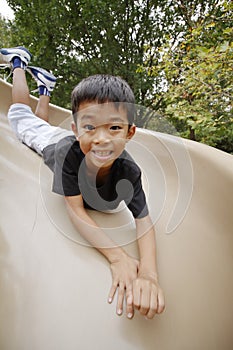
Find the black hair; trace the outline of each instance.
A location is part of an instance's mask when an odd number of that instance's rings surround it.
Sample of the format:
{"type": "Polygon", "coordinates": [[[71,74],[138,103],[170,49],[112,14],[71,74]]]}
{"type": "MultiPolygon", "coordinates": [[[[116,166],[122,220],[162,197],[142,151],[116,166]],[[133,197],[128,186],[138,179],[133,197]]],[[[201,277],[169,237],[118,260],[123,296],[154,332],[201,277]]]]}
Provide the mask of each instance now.
{"type": "Polygon", "coordinates": [[[132,90],[126,81],[121,78],[121,77],[104,74],[97,74],[85,78],[79,82],[72,92],[71,98],[72,106],[72,111],[75,123],[76,123],[76,117],[80,104],[84,102],[90,102],[95,101],[98,103],[113,102],[118,110],[119,104],[123,103],[122,106],[127,112],[127,114],[129,125],[132,125],[134,121],[135,107],[135,98],[132,90]]]}

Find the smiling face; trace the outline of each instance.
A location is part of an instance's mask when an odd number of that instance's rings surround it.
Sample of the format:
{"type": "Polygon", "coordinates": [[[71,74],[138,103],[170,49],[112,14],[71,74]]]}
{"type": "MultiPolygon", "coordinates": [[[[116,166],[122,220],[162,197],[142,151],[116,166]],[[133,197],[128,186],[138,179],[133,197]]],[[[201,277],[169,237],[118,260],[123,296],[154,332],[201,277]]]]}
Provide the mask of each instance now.
{"type": "Polygon", "coordinates": [[[115,160],[120,156],[124,149],[127,141],[132,138],[135,132],[135,126],[133,125],[129,127],[127,112],[120,104],[118,109],[114,104],[110,102],[101,104],[94,102],[84,102],[80,104],[77,116],[77,129],[74,123],[72,125],[73,130],[80,145],[81,150],[85,154],[86,164],[89,170],[95,172],[102,167],[106,170],[110,168],[115,160]]]}

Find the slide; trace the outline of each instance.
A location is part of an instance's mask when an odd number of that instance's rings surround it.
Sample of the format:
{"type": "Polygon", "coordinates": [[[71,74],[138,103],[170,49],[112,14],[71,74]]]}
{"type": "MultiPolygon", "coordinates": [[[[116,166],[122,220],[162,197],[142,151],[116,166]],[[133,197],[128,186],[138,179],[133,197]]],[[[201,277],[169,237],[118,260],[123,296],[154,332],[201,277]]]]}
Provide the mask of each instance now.
{"type": "MultiPolygon", "coordinates": [[[[111,283],[111,275],[108,263],[99,253],[85,242],[70,222],[62,197],[51,192],[52,174],[35,152],[19,142],[9,127],[7,113],[11,100],[11,85],[0,79],[0,276],[0,350],[120,350],[232,350],[233,346],[233,190],[233,156],[205,145],[161,133],[138,129],[135,138],[126,145],[129,152],[142,168],[143,183],[156,232],[159,276],[166,298],[166,308],[163,314],[155,316],[153,320],[147,320],[136,311],[133,319],[129,321],[125,315],[116,316],[116,301],[109,305],[107,299],[111,283]]],[[[107,233],[133,256],[138,257],[134,223],[128,210],[122,205],[113,213],[99,213],[91,211],[91,215],[107,233]]],[[[71,111],[51,105],[50,112],[50,123],[70,129],[71,111]]],[[[32,97],[31,101],[33,109],[37,100],[32,97]]]]}

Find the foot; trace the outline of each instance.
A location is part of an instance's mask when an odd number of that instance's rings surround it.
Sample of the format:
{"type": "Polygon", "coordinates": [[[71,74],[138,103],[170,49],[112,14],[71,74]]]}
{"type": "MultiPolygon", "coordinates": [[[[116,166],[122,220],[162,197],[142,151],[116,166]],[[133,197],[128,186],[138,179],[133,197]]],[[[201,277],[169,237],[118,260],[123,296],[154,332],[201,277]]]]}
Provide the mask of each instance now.
{"type": "Polygon", "coordinates": [[[32,76],[35,80],[37,82],[37,86],[40,88],[41,86],[45,87],[48,91],[48,92],[52,92],[55,86],[56,82],[56,77],[44,69],[43,69],[39,67],[28,66],[26,69],[32,76]]]}
{"type": "Polygon", "coordinates": [[[22,67],[20,68],[25,68],[28,64],[30,61],[32,56],[31,54],[26,48],[19,46],[20,47],[8,48],[4,48],[0,49],[0,62],[5,64],[7,66],[11,67],[15,58],[18,58],[18,62],[22,62],[22,67]]]}

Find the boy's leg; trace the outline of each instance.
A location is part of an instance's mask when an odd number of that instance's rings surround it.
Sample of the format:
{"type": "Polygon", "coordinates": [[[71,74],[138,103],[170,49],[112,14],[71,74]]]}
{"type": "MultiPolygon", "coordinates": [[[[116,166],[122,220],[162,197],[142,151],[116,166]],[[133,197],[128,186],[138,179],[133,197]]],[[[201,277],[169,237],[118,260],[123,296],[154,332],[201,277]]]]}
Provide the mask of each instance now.
{"type": "Polygon", "coordinates": [[[18,103],[24,104],[30,106],[29,90],[28,87],[25,74],[25,70],[21,68],[15,68],[13,72],[13,79],[12,96],[12,100],[13,104],[18,103]]]}
{"type": "MultiPolygon", "coordinates": [[[[39,118],[37,118],[30,108],[30,101],[28,85],[27,84],[25,71],[31,58],[31,55],[28,50],[22,47],[17,47],[13,48],[8,48],[0,49],[0,62],[1,62],[12,69],[13,73],[12,101],[13,103],[10,107],[8,114],[8,119],[12,128],[19,140],[35,150],[40,154],[42,154],[44,148],[47,144],[54,132],[54,127],[52,127],[47,123],[39,118]]],[[[49,96],[42,96],[43,104],[42,102],[41,109],[44,104],[46,114],[49,96]]],[[[42,109],[39,114],[43,113],[42,109]]]]}
{"type": "Polygon", "coordinates": [[[7,67],[12,67],[13,73],[13,103],[9,109],[8,116],[9,122],[18,139],[29,147],[35,150],[38,154],[42,155],[44,149],[48,144],[58,142],[58,140],[73,133],[60,128],[52,126],[44,120],[47,116],[50,92],[52,91],[55,85],[56,79],[52,74],[40,68],[27,66],[28,62],[30,61],[31,55],[28,50],[22,47],[15,47],[17,48],[0,49],[0,62],[3,62],[7,67]],[[37,82],[39,94],[41,96],[38,108],[39,118],[33,113],[29,105],[29,93],[24,70],[25,68],[34,77],[37,82]]]}
{"type": "Polygon", "coordinates": [[[13,72],[13,82],[12,97],[13,103],[21,103],[26,105],[30,105],[29,93],[25,73],[26,68],[31,59],[31,53],[25,48],[20,46],[18,47],[8,48],[4,48],[0,49],[0,62],[4,64],[5,66],[10,68],[13,72]]]}
{"type": "Polygon", "coordinates": [[[24,104],[29,105],[29,92],[28,88],[25,74],[25,70],[31,58],[31,54],[26,48],[22,47],[14,47],[12,48],[4,48],[0,49],[0,60],[6,67],[10,67],[13,72],[13,84],[12,95],[13,103],[20,103],[24,104]]]}
{"type": "Polygon", "coordinates": [[[48,122],[49,118],[49,107],[50,97],[47,95],[40,95],[39,98],[35,112],[35,115],[40,118],[47,122],[48,122]]]}
{"type": "Polygon", "coordinates": [[[39,99],[35,113],[35,115],[44,120],[48,122],[49,105],[50,99],[50,95],[54,88],[56,83],[56,77],[49,72],[39,67],[27,66],[27,70],[32,76],[36,82],[38,87],[39,99]]]}
{"type": "Polygon", "coordinates": [[[15,47],[11,48],[6,48],[0,49],[0,63],[4,63],[6,67],[10,67],[13,72],[13,83],[12,96],[13,104],[18,103],[24,104],[29,106],[30,104],[29,91],[26,80],[25,71],[26,70],[30,73],[37,83],[39,95],[39,99],[35,114],[35,115],[44,120],[48,121],[49,100],[50,93],[53,89],[56,82],[56,78],[52,74],[41,68],[37,67],[29,67],[28,64],[30,62],[31,56],[30,52],[26,48],[22,47],[15,47]]]}

